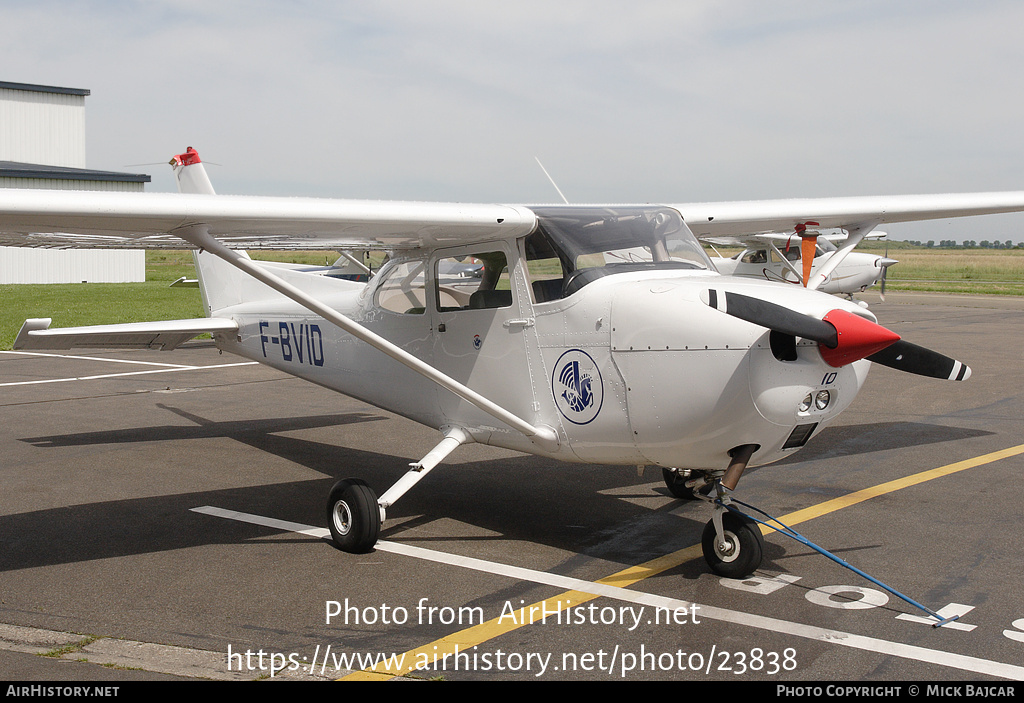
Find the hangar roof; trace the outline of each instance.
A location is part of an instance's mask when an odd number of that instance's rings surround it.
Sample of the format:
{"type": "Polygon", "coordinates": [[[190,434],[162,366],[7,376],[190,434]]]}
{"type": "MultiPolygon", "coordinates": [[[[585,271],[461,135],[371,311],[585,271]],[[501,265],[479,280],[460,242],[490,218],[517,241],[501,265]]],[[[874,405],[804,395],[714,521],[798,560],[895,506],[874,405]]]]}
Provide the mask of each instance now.
{"type": "Polygon", "coordinates": [[[0,89],[23,90],[23,91],[53,93],[82,96],[87,96],[91,94],[91,90],[72,88],[10,82],[0,81],[0,89]]]}
{"type": "Polygon", "coordinates": [[[0,161],[0,177],[13,178],[28,178],[70,180],[103,181],[147,183],[151,181],[151,176],[144,174],[137,174],[102,171],[87,169],[36,164],[7,161],[0,161]]]}

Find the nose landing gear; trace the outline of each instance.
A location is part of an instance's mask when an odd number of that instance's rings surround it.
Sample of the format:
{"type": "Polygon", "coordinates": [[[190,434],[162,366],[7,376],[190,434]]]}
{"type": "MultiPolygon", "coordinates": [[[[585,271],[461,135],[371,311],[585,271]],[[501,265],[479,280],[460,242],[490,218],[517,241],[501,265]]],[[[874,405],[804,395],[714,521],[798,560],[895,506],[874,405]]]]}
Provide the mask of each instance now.
{"type": "Polygon", "coordinates": [[[713,518],[706,524],[702,537],[702,549],[706,562],[713,572],[723,577],[739,579],[749,576],[760,566],[763,556],[764,543],[761,529],[756,521],[743,514],[730,511],[727,506],[731,500],[726,491],[733,491],[753,454],[760,445],[748,444],[738,446],[730,452],[731,460],[727,470],[711,472],[663,469],[663,474],[667,487],[674,496],[685,500],[699,499],[712,503],[714,507],[713,518]]]}
{"type": "Polygon", "coordinates": [[[702,550],[706,561],[713,572],[723,577],[737,579],[748,577],[760,566],[763,556],[764,544],[761,526],[790,537],[868,580],[927,614],[933,619],[932,626],[936,628],[957,620],[960,616],[945,617],[855,567],[812,542],[776,518],[753,506],[730,497],[726,491],[733,491],[757,445],[743,445],[731,451],[732,460],[727,470],[713,472],[665,470],[665,482],[675,496],[686,499],[701,499],[713,504],[714,511],[702,534],[702,550]],[[729,507],[733,503],[761,514],[766,521],[751,517],[738,509],[729,507]],[[714,497],[707,494],[713,489],[714,497]]]}
{"type": "Polygon", "coordinates": [[[758,524],[750,518],[730,511],[720,502],[716,502],[714,515],[705,527],[702,537],[702,549],[705,559],[712,571],[723,577],[738,579],[748,577],[759,567],[762,561],[764,546],[763,536],[758,524]]]}

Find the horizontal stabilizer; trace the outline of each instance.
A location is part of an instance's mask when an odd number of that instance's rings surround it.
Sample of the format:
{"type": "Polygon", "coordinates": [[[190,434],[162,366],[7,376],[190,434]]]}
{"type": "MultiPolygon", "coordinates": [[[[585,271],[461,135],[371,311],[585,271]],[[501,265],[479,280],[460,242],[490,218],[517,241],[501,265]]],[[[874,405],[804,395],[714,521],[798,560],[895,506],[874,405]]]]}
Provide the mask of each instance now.
{"type": "Polygon", "coordinates": [[[13,345],[13,350],[64,350],[79,347],[91,348],[130,349],[146,348],[161,350],[170,350],[201,334],[237,333],[238,325],[232,319],[210,318],[73,327],[50,330],[51,318],[26,319],[13,345]]]}
{"type": "Polygon", "coordinates": [[[171,283],[168,287],[178,287],[199,288],[199,284],[198,279],[190,279],[185,276],[182,276],[171,283]]]}

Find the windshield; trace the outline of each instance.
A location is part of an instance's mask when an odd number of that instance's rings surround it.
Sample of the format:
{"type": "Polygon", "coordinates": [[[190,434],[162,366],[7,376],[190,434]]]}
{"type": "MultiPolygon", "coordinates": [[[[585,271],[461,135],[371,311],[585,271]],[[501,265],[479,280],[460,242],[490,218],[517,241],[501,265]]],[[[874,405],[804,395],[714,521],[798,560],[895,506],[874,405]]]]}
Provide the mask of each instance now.
{"type": "Polygon", "coordinates": [[[549,292],[543,296],[544,301],[567,296],[596,278],[615,273],[646,270],[697,269],[714,270],[705,252],[675,209],[660,207],[608,207],[531,207],[538,217],[539,227],[526,241],[527,262],[534,280],[534,269],[544,269],[544,278],[563,280],[561,295],[552,295],[554,286],[545,285],[549,292]]]}

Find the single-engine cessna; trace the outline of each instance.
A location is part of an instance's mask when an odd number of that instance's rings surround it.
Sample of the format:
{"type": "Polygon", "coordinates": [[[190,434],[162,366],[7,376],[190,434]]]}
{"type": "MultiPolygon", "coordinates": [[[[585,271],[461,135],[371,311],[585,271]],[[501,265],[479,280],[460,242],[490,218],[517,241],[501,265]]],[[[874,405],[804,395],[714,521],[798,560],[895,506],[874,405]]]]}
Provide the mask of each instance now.
{"type": "Polygon", "coordinates": [[[905,341],[880,325],[870,311],[816,289],[718,274],[696,237],[806,230],[807,224],[848,231],[854,243],[881,223],[1024,211],[1024,192],[665,205],[554,206],[480,205],[214,195],[193,149],[173,160],[182,194],[0,190],[0,245],[193,248],[206,318],[51,330],[47,319],[25,321],[15,343],[15,349],[91,347],[172,349],[199,334],[210,333],[217,347],[355,397],[439,430],[440,441],[379,497],[362,479],[341,480],[330,491],[325,514],[335,545],[347,552],[372,550],[389,507],[462,444],[478,442],[571,462],[661,466],[670,491],[681,499],[704,498],[715,506],[702,538],[705,557],[715,573],[742,578],[760,565],[763,543],[758,524],[726,508],[746,466],[770,463],[795,453],[853,402],[872,363],[939,379],[965,380],[971,372],[963,363],[905,341]],[[366,283],[251,260],[244,249],[387,250],[389,261],[366,283]],[[646,261],[616,259],[617,254],[641,249],[646,261]],[[452,275],[472,259],[474,275],[452,275]]]}
{"type": "MultiPolygon", "coordinates": [[[[794,232],[788,234],[768,233],[739,238],[711,238],[704,241],[713,245],[744,246],[743,250],[734,256],[727,258],[719,256],[711,257],[716,269],[723,274],[759,278],[801,285],[806,278],[800,267],[804,253],[801,245],[803,237],[794,232]]],[[[835,238],[823,235],[818,236],[807,281],[809,286],[827,293],[840,294],[852,299],[853,294],[862,292],[882,281],[882,295],[884,300],[885,277],[889,267],[899,262],[886,256],[854,251],[844,242],[848,237],[835,238]],[[844,245],[839,248],[834,239],[844,245]]],[[[873,232],[865,238],[878,239],[886,235],[873,232]]]]}

